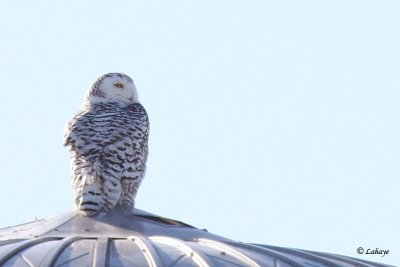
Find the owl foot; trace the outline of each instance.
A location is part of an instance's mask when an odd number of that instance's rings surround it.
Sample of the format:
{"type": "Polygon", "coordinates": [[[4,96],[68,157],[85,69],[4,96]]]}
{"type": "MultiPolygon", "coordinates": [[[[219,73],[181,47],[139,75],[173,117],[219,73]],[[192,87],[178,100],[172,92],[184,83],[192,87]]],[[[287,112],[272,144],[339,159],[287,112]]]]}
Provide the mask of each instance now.
{"type": "Polygon", "coordinates": [[[127,214],[133,214],[134,208],[134,203],[132,204],[125,203],[121,203],[120,202],[119,207],[122,213],[127,214]]]}

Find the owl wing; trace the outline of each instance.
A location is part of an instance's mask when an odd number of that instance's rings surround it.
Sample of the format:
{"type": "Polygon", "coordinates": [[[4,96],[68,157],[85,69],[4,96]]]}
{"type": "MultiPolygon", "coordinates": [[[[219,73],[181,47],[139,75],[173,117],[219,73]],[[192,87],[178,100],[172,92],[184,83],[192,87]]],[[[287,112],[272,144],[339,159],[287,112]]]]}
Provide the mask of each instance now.
{"type": "Polygon", "coordinates": [[[120,179],[122,191],[119,203],[122,209],[129,212],[134,208],[134,201],[140,185],[145,175],[148,152],[149,120],[145,110],[141,104],[136,103],[127,110],[127,122],[122,133],[122,142],[117,143],[114,149],[116,148],[116,154],[123,166],[120,179]]]}
{"type": "Polygon", "coordinates": [[[102,149],[101,135],[95,130],[93,123],[94,115],[87,111],[82,111],[75,115],[66,125],[64,133],[64,145],[70,148],[71,157],[72,184],[74,195],[75,206],[85,214],[90,215],[97,212],[102,208],[103,202],[103,196],[101,186],[102,169],[100,156],[102,149]]]}

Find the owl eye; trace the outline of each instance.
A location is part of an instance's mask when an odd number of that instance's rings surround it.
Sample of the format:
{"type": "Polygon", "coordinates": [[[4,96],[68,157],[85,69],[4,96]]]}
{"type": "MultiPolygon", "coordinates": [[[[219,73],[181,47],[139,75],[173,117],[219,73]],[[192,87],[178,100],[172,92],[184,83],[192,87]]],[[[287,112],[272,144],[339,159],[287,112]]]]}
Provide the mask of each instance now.
{"type": "Polygon", "coordinates": [[[123,84],[119,83],[115,83],[114,86],[118,88],[123,88],[124,87],[123,84]]]}

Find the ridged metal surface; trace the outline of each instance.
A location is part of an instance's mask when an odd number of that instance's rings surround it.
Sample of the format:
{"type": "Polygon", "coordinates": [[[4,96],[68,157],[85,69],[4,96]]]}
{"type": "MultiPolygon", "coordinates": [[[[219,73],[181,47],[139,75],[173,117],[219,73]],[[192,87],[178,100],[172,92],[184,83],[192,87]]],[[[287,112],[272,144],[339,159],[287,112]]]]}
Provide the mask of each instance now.
{"type": "Polygon", "coordinates": [[[138,210],[134,214],[126,215],[116,212],[108,214],[100,214],[94,217],[85,217],[73,212],[65,213],[55,217],[0,230],[0,267],[58,267],[81,266],[114,267],[136,266],[145,267],[166,266],[170,267],[213,266],[286,267],[290,266],[363,267],[380,267],[385,265],[337,255],[271,246],[239,243],[207,232],[174,220],[164,218],[138,210]]]}

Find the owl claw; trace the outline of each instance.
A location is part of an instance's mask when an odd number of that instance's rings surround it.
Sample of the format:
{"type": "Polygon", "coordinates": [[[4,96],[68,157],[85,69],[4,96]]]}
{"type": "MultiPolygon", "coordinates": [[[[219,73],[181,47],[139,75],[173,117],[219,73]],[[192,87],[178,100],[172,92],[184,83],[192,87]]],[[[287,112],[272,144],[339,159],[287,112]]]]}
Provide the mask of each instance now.
{"type": "Polygon", "coordinates": [[[96,214],[100,212],[97,210],[89,210],[91,211],[87,210],[79,210],[79,212],[85,216],[90,216],[88,217],[96,215],[96,214]]]}
{"type": "Polygon", "coordinates": [[[134,208],[134,203],[132,204],[124,203],[120,203],[119,207],[120,207],[121,212],[125,214],[133,214],[134,208]]]}

